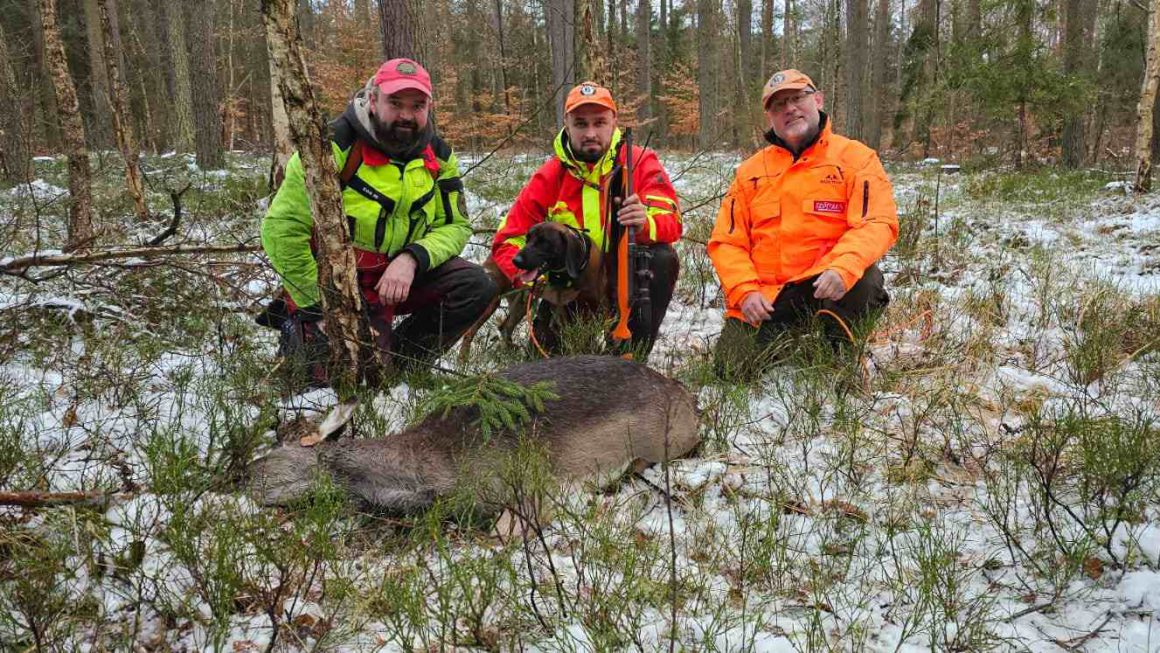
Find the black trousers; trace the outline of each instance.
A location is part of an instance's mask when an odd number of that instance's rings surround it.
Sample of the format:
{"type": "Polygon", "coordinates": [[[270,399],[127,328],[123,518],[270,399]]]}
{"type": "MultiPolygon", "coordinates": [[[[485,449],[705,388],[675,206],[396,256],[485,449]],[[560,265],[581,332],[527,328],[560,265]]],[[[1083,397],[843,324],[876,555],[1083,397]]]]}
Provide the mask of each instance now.
{"type": "MultiPolygon", "coordinates": [[[[458,257],[454,257],[440,265],[417,275],[413,281],[406,301],[396,306],[385,306],[376,300],[366,301],[374,292],[364,293],[364,313],[378,333],[377,347],[390,354],[394,369],[407,371],[429,366],[434,359],[456,343],[466,330],[476,322],[498,292],[495,282],[480,266],[458,257]],[[395,325],[397,316],[407,316],[395,325]]],[[[290,360],[290,383],[322,387],[328,384],[326,365],[329,358],[329,345],[319,311],[288,310],[283,300],[278,308],[270,308],[258,318],[258,323],[281,330],[279,354],[290,360]]],[[[367,282],[372,284],[378,275],[367,275],[367,282]]]]}
{"type": "Polygon", "coordinates": [[[393,312],[385,312],[373,303],[369,308],[372,321],[380,332],[389,335],[388,346],[397,368],[405,370],[425,366],[456,343],[468,328],[476,322],[499,291],[495,283],[482,267],[459,257],[453,257],[442,264],[416,276],[406,300],[394,308],[393,312]],[[396,316],[407,315],[397,326],[389,324],[385,318],[392,313],[396,316]]]}
{"type": "MultiPolygon", "coordinates": [[[[876,265],[870,265],[861,278],[839,301],[813,298],[816,277],[785,285],[775,300],[771,317],[755,327],[747,322],[733,318],[727,319],[715,349],[715,366],[719,374],[726,376],[737,374],[746,375],[760,371],[761,367],[772,359],[778,348],[785,343],[788,332],[809,324],[821,309],[829,311],[839,316],[845,324],[851,328],[885,308],[889,302],[889,296],[885,289],[883,274],[876,265]]],[[[836,320],[823,314],[819,317],[827,337],[835,347],[849,341],[846,332],[836,320]]]]}
{"type": "MultiPolygon", "coordinates": [[[[641,316],[635,313],[630,316],[629,325],[632,335],[630,342],[631,349],[645,358],[652,350],[673,294],[680,270],[679,260],[673,246],[666,244],[646,246],[650,253],[649,268],[652,274],[649,284],[650,306],[648,324],[643,326],[641,316]]],[[[564,326],[563,321],[583,318],[606,321],[614,315],[585,315],[574,303],[560,308],[542,300],[538,305],[536,315],[533,321],[533,328],[536,339],[547,352],[554,355],[565,353],[561,336],[564,326]]]]}

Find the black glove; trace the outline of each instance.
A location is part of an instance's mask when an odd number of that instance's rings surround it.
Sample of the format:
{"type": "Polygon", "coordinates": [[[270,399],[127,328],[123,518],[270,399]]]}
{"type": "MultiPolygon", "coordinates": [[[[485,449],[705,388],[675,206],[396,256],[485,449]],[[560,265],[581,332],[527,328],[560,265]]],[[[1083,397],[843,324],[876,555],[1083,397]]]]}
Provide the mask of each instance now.
{"type": "Polygon", "coordinates": [[[295,317],[299,322],[306,323],[316,323],[322,321],[324,317],[322,309],[317,303],[311,306],[298,308],[295,313],[295,317]]]}

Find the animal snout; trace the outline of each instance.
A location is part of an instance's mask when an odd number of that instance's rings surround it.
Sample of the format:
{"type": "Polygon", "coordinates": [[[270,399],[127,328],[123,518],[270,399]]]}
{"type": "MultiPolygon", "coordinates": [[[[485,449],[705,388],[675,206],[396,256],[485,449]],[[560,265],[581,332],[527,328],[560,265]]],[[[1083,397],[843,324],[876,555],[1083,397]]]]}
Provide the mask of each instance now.
{"type": "Polygon", "coordinates": [[[518,252],[512,259],[513,264],[518,268],[522,270],[532,270],[540,266],[540,257],[531,252],[526,246],[518,252]]]}

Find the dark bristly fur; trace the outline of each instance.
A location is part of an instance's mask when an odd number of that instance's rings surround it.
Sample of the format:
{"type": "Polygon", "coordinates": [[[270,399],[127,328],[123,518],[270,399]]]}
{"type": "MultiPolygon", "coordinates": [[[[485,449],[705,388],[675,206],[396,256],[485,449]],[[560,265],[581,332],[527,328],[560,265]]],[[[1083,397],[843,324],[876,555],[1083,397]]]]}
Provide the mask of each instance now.
{"type": "MultiPolygon", "coordinates": [[[[608,292],[600,248],[585,244],[586,234],[554,222],[543,222],[532,227],[528,232],[526,243],[513,261],[520,269],[563,270],[574,282],[572,288],[560,289],[548,286],[543,289],[541,297],[558,306],[577,300],[593,310],[607,300],[608,292]]],[[[460,361],[466,363],[476,333],[498,308],[501,297],[512,290],[511,283],[490,256],[483,266],[497,284],[499,293],[476,322],[463,336],[460,347],[460,361]]],[[[500,331],[505,342],[511,345],[511,335],[524,316],[525,295],[516,293],[518,301],[508,300],[508,314],[501,324],[500,331]]]]}
{"type": "Polygon", "coordinates": [[[516,431],[500,430],[485,442],[476,426],[478,410],[458,407],[445,416],[432,415],[397,434],[381,438],[324,442],[311,449],[292,444],[275,450],[254,464],[249,486],[263,504],[276,505],[291,503],[305,497],[316,474],[327,474],[366,507],[389,513],[411,513],[431,507],[436,498],[454,492],[461,478],[460,470],[470,470],[472,476],[486,476],[497,455],[510,454],[524,441],[542,449],[554,474],[562,480],[607,482],[638,461],[653,463],[664,461],[667,448],[670,459],[684,455],[698,444],[695,398],[680,384],[640,364],[612,357],[580,356],[549,359],[521,364],[500,372],[499,376],[525,386],[550,380],[559,398],[545,402],[545,409],[516,431]]]}

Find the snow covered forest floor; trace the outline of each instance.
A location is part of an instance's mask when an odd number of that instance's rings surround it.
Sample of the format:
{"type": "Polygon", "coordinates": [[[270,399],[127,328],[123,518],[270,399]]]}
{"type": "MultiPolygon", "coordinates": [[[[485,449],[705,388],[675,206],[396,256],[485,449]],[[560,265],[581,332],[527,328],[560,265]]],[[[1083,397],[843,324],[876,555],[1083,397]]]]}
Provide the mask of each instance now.
{"type": "MultiPolygon", "coordinates": [[[[402,521],[356,513],[324,486],[298,510],[261,509],[235,489],[249,461],[273,444],[275,428],[334,405],[329,390],[283,398],[271,372],[277,335],[252,320],[277,283],[260,254],[117,260],[94,266],[30,269],[22,276],[0,275],[0,492],[90,491],[108,495],[88,504],[36,508],[0,507],[0,649],[62,651],[663,650],[758,651],[987,649],[1160,651],[1160,194],[1129,197],[1111,174],[968,169],[944,175],[937,164],[890,166],[903,225],[900,241],[883,263],[893,302],[857,361],[805,343],[786,360],[750,386],[725,385],[710,374],[709,352],[722,323],[721,295],[703,247],[738,156],[662,154],[681,194],[687,231],[677,296],[650,364],[695,389],[702,412],[702,446],[693,456],[606,490],[561,497],[551,521],[525,542],[499,545],[483,527],[450,522],[439,513],[402,521]]],[[[234,153],[228,171],[200,172],[180,155],[147,160],[155,224],[135,225],[116,157],[106,154],[96,192],[98,247],[139,245],[164,229],[172,214],[168,191],[192,182],[173,244],[254,244],[266,195],[267,160],[234,153]]],[[[42,158],[35,184],[0,190],[0,262],[63,243],[65,163],[42,158]]],[[[464,157],[476,229],[492,227],[541,157],[464,157]]],[[[427,381],[364,396],[353,422],[358,435],[383,435],[404,425],[438,384],[427,381]]],[[[478,338],[467,372],[492,371],[532,354],[499,348],[493,322],[478,338]]],[[[482,261],[488,236],[479,234],[465,255],[482,261]]],[[[454,350],[442,364],[458,367],[454,350]]]]}

